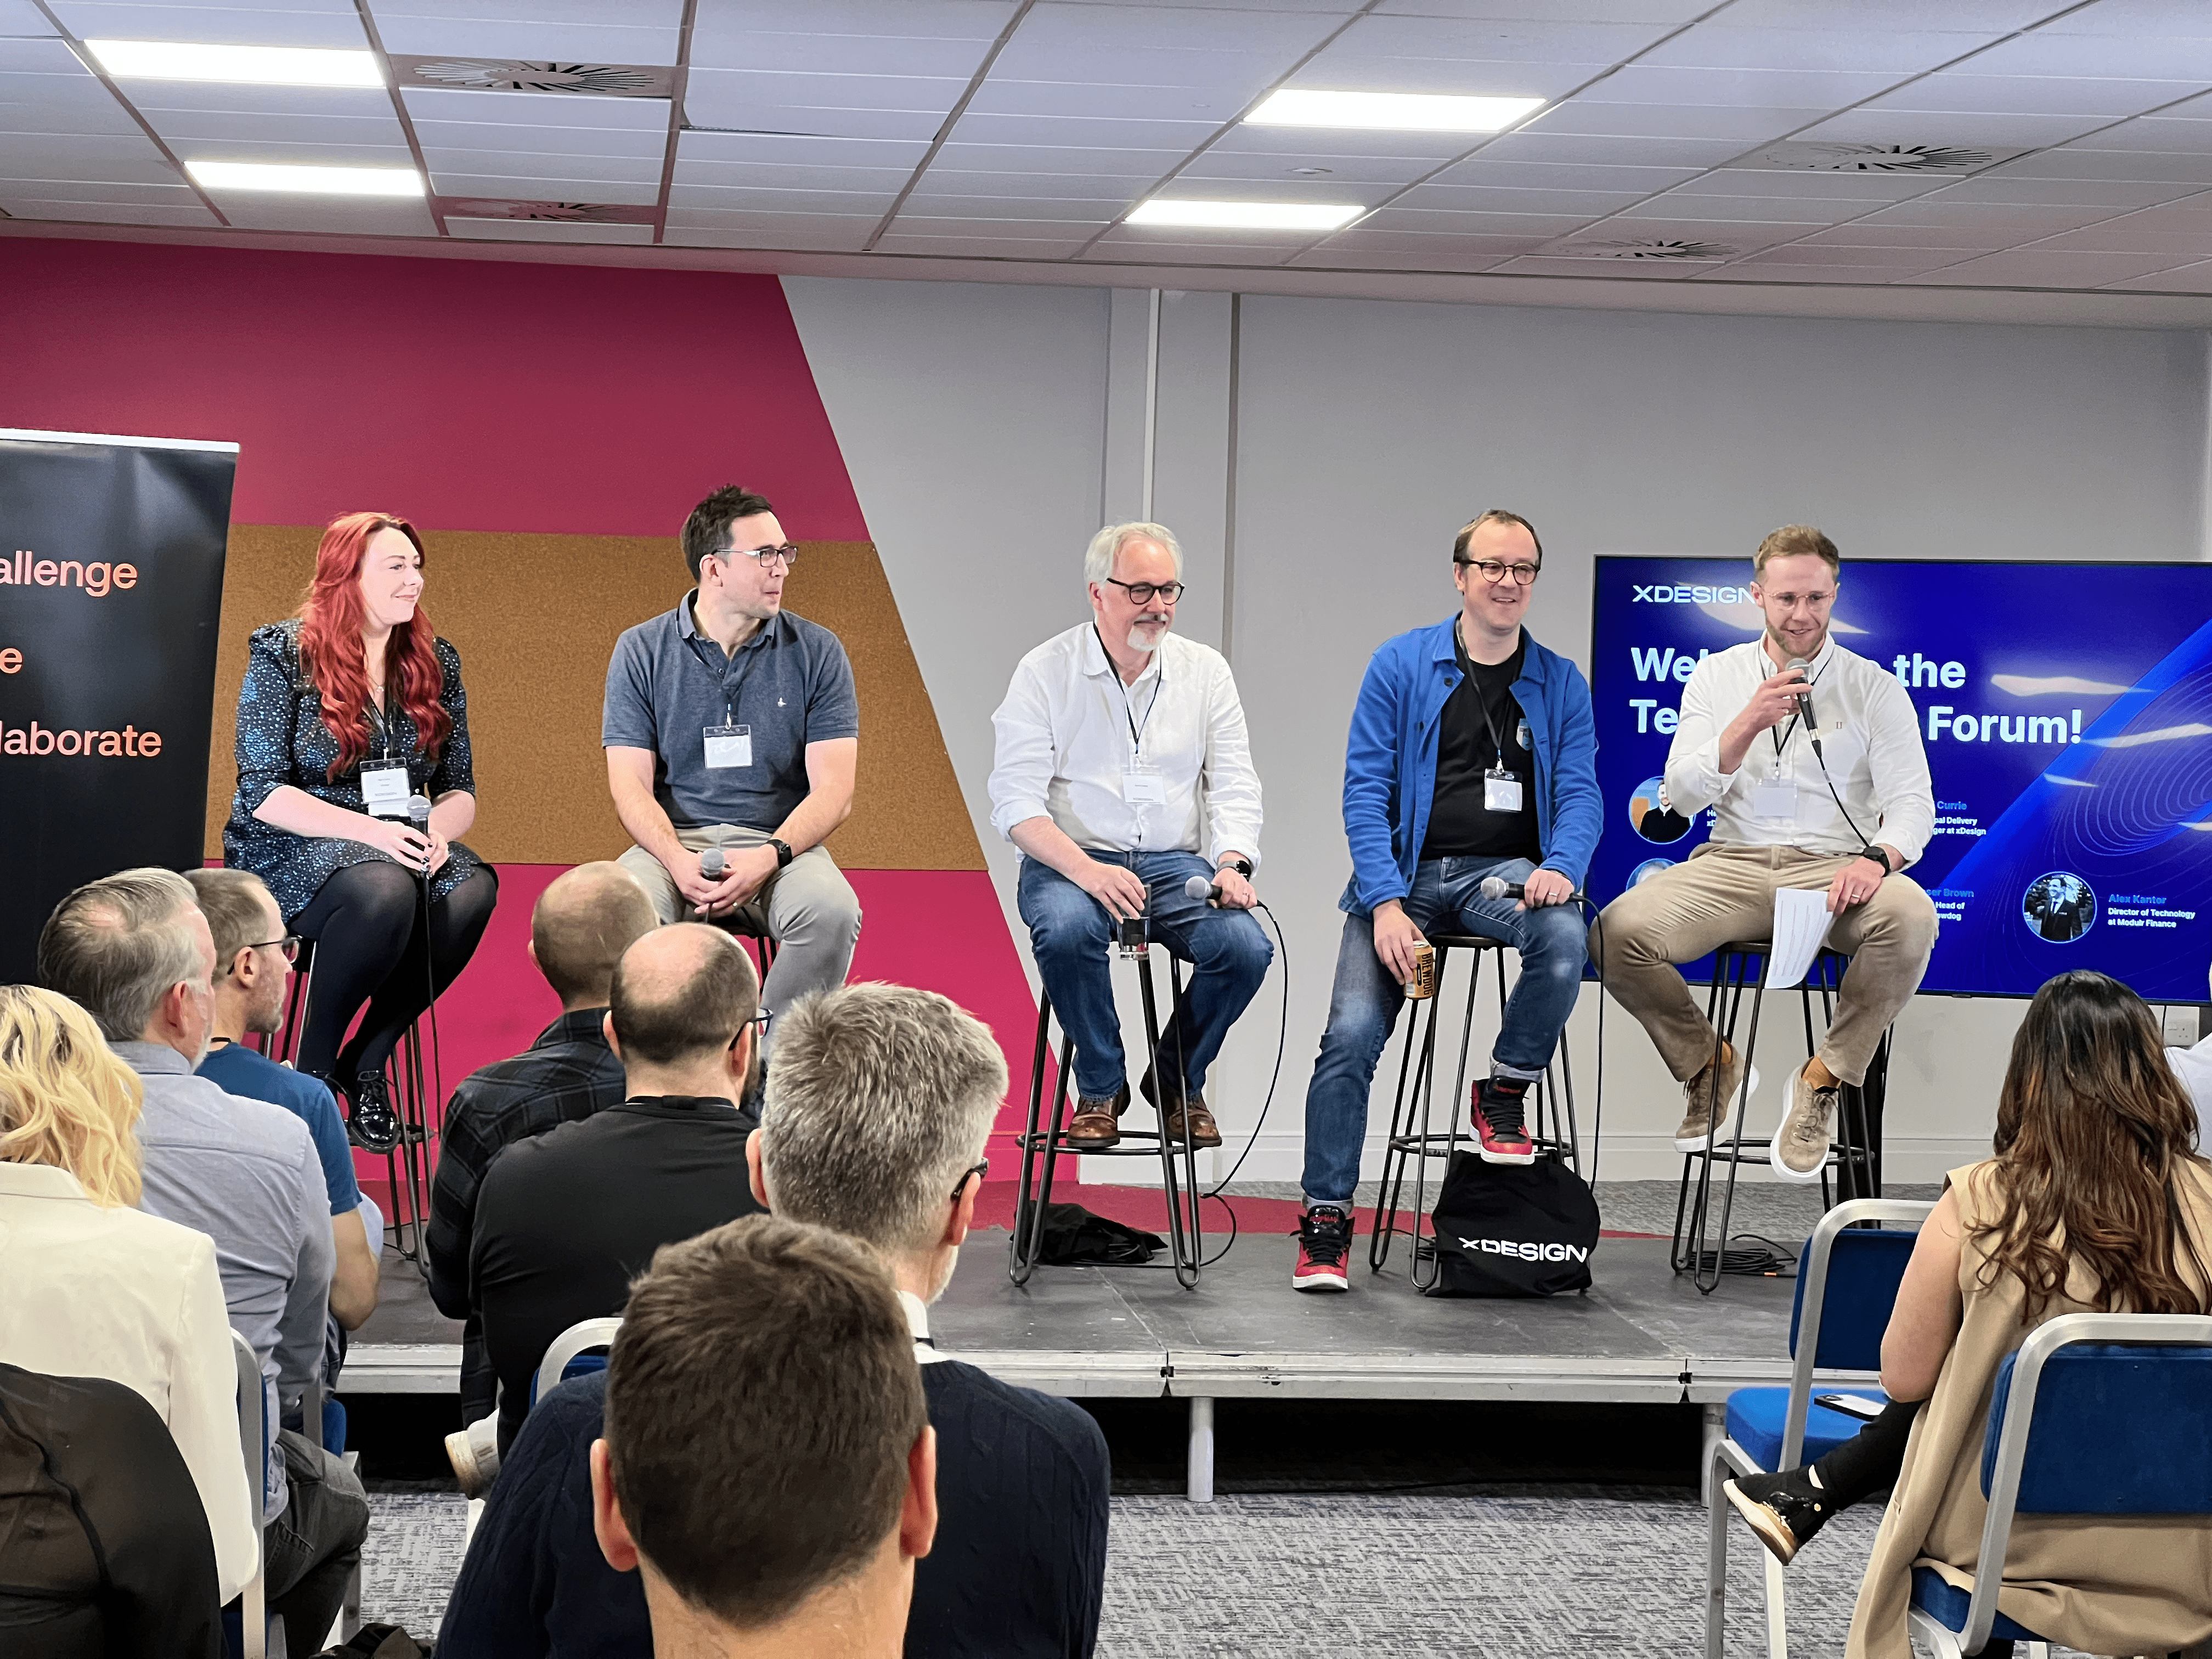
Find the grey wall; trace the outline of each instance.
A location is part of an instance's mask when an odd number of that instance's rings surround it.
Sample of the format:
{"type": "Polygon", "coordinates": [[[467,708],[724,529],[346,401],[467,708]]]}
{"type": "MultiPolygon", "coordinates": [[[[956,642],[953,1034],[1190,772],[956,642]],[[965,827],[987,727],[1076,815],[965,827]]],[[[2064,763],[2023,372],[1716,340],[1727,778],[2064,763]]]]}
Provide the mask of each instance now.
{"type": "MultiPolygon", "coordinates": [[[[1156,328],[1144,293],[787,278],[785,286],[979,824],[988,818],[988,715],[1023,650],[1085,617],[1076,557],[1102,515],[1131,516],[1149,431],[1156,514],[1183,535],[1194,588],[1182,626],[1231,650],[1268,797],[1262,889],[1284,927],[1291,971],[1288,1052],[1267,1130],[1244,1175],[1295,1180],[1304,1085],[1324,1013],[1346,864],[1337,806],[1343,740],[1361,669],[1381,640],[1449,613],[1450,534],[1482,507],[1510,506],[1540,525],[1547,553],[1531,630],[1588,665],[1590,557],[1599,552],[1744,555],[1778,523],[1818,522],[1853,556],[2199,557],[2204,544],[2205,341],[2196,333],[1710,317],[1268,297],[1165,295],[1156,328]],[[940,580],[949,560],[975,580],[958,588],[940,580]]],[[[1922,1000],[1900,1023],[1889,1137],[1895,1176],[1918,1179],[1984,1153],[1994,1090],[2019,1005],[1922,1000]]],[[[1668,1176],[1678,1099],[1632,1023],[1615,1015],[1607,1030],[1607,1173],[1668,1176]]],[[[1279,988],[1272,982],[1232,1039],[1211,1090],[1234,1150],[1258,1113],[1275,1054],[1279,988]]],[[[1571,1035],[1587,1088],[1596,999],[1587,994],[1571,1035]]],[[[1753,1116],[1779,1110],[1776,1066],[1753,1116]]],[[[993,854],[1009,901],[1011,858],[993,854]]]]}

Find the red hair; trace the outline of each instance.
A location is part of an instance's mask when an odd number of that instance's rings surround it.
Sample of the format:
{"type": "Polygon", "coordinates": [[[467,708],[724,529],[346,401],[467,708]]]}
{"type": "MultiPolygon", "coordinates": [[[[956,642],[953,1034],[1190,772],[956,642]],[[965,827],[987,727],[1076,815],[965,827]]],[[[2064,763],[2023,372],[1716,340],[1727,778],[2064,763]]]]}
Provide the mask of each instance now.
{"type": "MultiPolygon", "coordinates": [[[[369,543],[382,529],[397,529],[425,558],[422,540],[411,524],[392,514],[363,511],[340,515],[325,528],[318,548],[314,576],[302,603],[300,649],[302,661],[321,696],[323,718],[337,741],[337,754],[327,776],[332,781],[366,757],[369,747],[364,713],[370,699],[362,638],[365,613],[358,580],[369,543]]],[[[386,651],[387,708],[392,693],[416,723],[425,754],[434,758],[450,732],[452,721],[439,701],[443,673],[434,649],[434,629],[419,605],[408,625],[392,629],[386,651]]]]}

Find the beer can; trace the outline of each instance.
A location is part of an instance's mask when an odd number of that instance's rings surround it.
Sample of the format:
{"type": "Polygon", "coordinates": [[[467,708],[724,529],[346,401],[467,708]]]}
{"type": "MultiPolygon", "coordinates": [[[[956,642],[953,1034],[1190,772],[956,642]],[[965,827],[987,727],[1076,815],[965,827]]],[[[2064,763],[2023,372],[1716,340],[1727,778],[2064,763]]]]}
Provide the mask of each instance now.
{"type": "Polygon", "coordinates": [[[1414,975],[1405,989],[1406,997],[1414,1000],[1426,1000],[1435,995],[1437,981],[1437,954],[1433,945],[1422,940],[1414,946],[1414,975]]]}

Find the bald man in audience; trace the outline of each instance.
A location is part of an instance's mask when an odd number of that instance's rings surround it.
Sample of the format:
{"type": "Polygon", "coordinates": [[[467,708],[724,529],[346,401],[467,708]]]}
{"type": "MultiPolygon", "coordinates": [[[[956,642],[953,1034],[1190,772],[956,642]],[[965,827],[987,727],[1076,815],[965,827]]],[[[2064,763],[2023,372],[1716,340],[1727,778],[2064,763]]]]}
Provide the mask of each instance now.
{"type": "Polygon", "coordinates": [[[427,1234],[431,1293],[441,1312],[465,1322],[462,1382],[463,1421],[479,1427],[448,1436],[448,1449],[465,1491],[477,1494],[496,1472],[496,1450],[489,1425],[495,1409],[495,1378],[483,1351],[480,1321],[470,1300],[469,1267],[480,1183],[504,1148],[568,1122],[580,1121],[624,1099],[623,1068],[609,1047],[603,1030],[616,964],[630,945],[659,924],[650,899],[634,877],[615,862],[599,860],[567,871],[545,889],[533,909],[529,953],[562,1004],[562,1014],[521,1054],[481,1068],[459,1085],[446,1111],[427,1234]]]}
{"type": "Polygon", "coordinates": [[[761,1018],[758,981],[749,956],[724,930],[683,922],[647,933],[624,952],[612,975],[605,1034],[626,1076],[626,1098],[590,1117],[508,1146],[483,1179],[470,1260],[470,1301],[482,1320],[485,1350],[499,1380],[498,1446],[503,1454],[528,1408],[530,1383],[548,1346],[573,1323],[621,1312],[632,1279],[647,1269],[655,1249],[763,1209],[750,1192],[744,1141],[759,1121],[756,1109],[741,1106],[751,1079],[761,1018]]]}

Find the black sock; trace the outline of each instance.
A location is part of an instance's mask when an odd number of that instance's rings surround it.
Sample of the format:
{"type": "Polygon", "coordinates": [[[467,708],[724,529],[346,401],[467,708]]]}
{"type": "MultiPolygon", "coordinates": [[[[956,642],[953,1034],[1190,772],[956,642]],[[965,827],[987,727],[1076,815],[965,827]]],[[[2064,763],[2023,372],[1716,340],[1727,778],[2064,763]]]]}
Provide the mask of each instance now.
{"type": "Polygon", "coordinates": [[[1901,1468],[1911,1429],[1922,1401],[1892,1401],[1880,1416],[1812,1467],[1833,1509],[1841,1510],[1894,1484],[1901,1468]]]}

